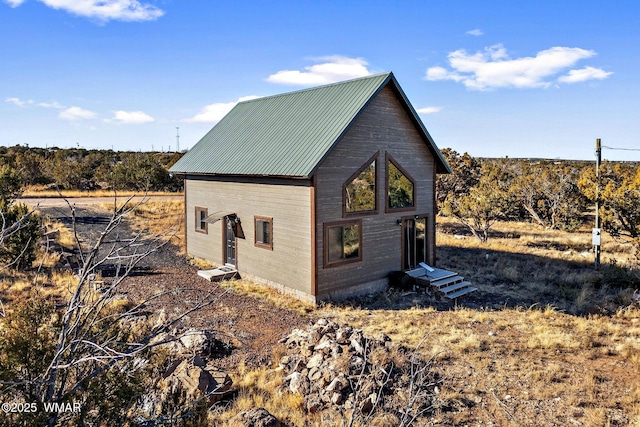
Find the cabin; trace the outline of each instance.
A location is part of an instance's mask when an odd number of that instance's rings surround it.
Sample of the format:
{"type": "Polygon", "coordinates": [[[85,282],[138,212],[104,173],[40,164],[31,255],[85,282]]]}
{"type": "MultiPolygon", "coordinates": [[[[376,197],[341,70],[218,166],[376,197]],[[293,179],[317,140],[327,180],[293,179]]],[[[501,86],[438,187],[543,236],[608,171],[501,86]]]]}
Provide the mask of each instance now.
{"type": "Polygon", "coordinates": [[[184,177],[187,252],[255,282],[271,286],[282,292],[313,303],[383,290],[388,285],[389,272],[415,270],[421,262],[434,266],[436,259],[435,224],[436,205],[435,190],[436,173],[450,173],[450,168],[392,73],[388,72],[323,86],[240,102],[169,170],[184,177]]]}

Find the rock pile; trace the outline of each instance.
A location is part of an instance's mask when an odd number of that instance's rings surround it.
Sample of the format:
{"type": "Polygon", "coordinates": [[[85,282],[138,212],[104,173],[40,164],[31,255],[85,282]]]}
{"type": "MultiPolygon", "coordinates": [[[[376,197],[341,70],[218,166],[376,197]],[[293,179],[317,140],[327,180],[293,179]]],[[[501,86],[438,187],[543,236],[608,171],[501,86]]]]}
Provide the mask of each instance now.
{"type": "Polygon", "coordinates": [[[153,418],[181,407],[187,407],[195,402],[199,402],[208,407],[225,397],[231,391],[232,381],[229,375],[208,362],[207,358],[213,354],[212,350],[216,344],[214,336],[210,331],[194,329],[190,329],[177,336],[167,334],[157,337],[156,341],[166,348],[175,359],[162,374],[153,388],[142,398],[140,409],[146,418],[153,418]]]}
{"type": "MultiPolygon", "coordinates": [[[[304,396],[307,411],[313,413],[327,409],[348,410],[356,410],[363,414],[371,413],[376,407],[397,413],[408,393],[408,385],[411,380],[409,364],[410,355],[406,348],[394,345],[388,336],[381,334],[376,338],[365,337],[362,330],[340,325],[325,319],[321,319],[306,330],[295,329],[280,341],[287,347],[287,354],[281,358],[278,369],[283,373],[285,386],[293,393],[304,396]]],[[[432,395],[423,390],[424,396],[432,395]]]]}
{"type": "Polygon", "coordinates": [[[283,427],[282,423],[265,409],[263,408],[252,408],[241,412],[232,418],[229,423],[229,427],[283,427]]]}

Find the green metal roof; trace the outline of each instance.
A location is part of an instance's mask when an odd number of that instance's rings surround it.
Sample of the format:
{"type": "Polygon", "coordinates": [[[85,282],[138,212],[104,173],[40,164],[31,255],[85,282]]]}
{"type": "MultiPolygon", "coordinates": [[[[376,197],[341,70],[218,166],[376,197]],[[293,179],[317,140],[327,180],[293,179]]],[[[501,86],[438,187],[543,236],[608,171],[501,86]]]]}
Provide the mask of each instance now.
{"type": "MultiPolygon", "coordinates": [[[[176,173],[295,177],[310,178],[319,164],[367,104],[388,82],[392,81],[404,100],[408,103],[391,72],[328,85],[246,101],[239,103],[169,170],[176,173]]],[[[407,104],[408,111],[429,142],[430,148],[443,163],[439,165],[438,171],[449,171],[448,166],[411,106],[407,104]]]]}

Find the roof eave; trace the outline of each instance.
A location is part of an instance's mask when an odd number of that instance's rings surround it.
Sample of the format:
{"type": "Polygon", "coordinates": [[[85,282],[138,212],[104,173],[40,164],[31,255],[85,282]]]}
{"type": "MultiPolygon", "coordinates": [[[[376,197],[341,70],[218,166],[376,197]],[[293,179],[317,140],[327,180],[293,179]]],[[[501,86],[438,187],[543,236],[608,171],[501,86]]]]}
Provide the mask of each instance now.
{"type": "Polygon", "coordinates": [[[428,142],[428,147],[435,157],[436,161],[436,172],[442,174],[447,174],[452,173],[452,169],[435,143],[435,142],[421,120],[402,89],[392,73],[390,73],[390,79],[393,84],[393,88],[402,99],[406,111],[422,135],[428,142]]]}

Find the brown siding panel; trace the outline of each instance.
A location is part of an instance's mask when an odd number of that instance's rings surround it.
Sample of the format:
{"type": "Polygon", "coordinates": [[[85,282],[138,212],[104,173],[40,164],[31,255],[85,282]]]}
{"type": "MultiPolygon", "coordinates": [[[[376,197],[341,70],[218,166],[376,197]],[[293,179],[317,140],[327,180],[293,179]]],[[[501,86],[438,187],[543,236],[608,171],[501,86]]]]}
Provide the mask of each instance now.
{"type": "MultiPolygon", "coordinates": [[[[415,179],[416,202],[415,211],[417,215],[427,214],[429,219],[427,228],[429,242],[434,242],[434,158],[412,122],[406,114],[392,89],[388,85],[371,102],[316,171],[316,229],[317,243],[315,251],[318,281],[318,296],[322,298],[341,293],[356,285],[385,279],[390,271],[401,269],[401,227],[395,221],[407,213],[392,212],[384,213],[387,201],[385,184],[386,166],[382,153],[387,153],[415,179]],[[323,269],[323,224],[343,220],[342,199],[342,187],[344,182],[377,151],[381,153],[376,186],[379,214],[362,217],[362,262],[323,269]]],[[[433,262],[433,256],[430,252],[427,259],[433,262]]]]}

